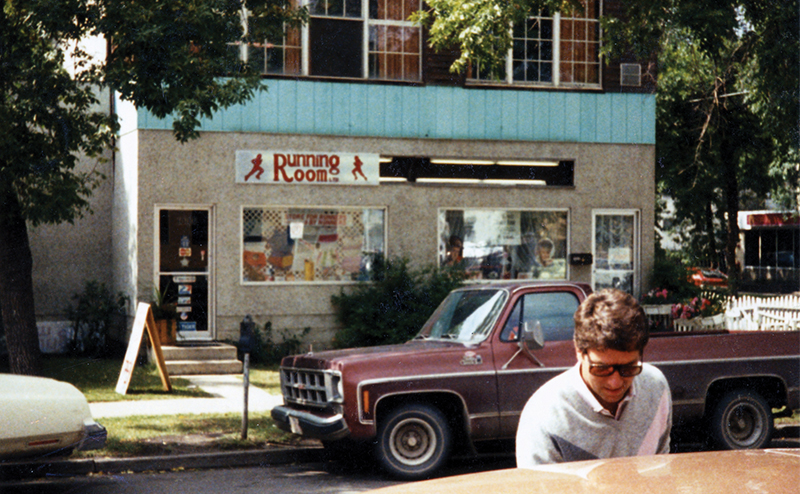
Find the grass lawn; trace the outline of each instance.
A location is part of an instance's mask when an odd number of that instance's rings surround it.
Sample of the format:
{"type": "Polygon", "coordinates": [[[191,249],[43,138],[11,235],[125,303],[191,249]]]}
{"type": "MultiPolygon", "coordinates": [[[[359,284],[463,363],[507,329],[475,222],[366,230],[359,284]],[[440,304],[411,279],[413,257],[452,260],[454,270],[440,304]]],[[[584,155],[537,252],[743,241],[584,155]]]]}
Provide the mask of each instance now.
{"type": "Polygon", "coordinates": [[[263,448],[271,444],[289,445],[300,441],[299,437],[282,431],[277,428],[267,412],[249,413],[247,432],[247,439],[242,439],[242,415],[237,413],[217,414],[192,414],[111,418],[104,418],[99,420],[108,431],[108,438],[105,449],[72,453],[75,458],[111,457],[128,457],[253,449],[263,448]]]}
{"type": "Polygon", "coordinates": [[[187,379],[171,378],[172,392],[164,391],[160,376],[155,365],[135,365],[126,396],[116,393],[115,389],[122,365],[122,360],[106,359],[73,358],[57,356],[43,356],[43,376],[71,383],[83,392],[89,402],[165,399],[193,397],[209,397],[207,393],[195,387],[190,387],[187,379]]]}
{"type": "MultiPolygon", "coordinates": [[[[274,424],[268,413],[249,413],[247,440],[242,440],[242,414],[197,414],[103,418],[97,419],[109,432],[105,449],[73,453],[75,458],[102,457],[118,457],[263,448],[268,444],[289,444],[299,441],[298,437],[279,430],[274,424]]],[[[158,369],[153,365],[135,365],[127,395],[119,395],[115,390],[122,363],[121,359],[86,359],[57,356],[43,356],[43,376],[71,383],[83,392],[89,402],[163,399],[211,396],[202,390],[191,385],[187,379],[171,378],[172,392],[164,392],[158,369]]],[[[252,365],[249,373],[250,385],[261,388],[272,394],[280,394],[278,366],[252,365]]]]}

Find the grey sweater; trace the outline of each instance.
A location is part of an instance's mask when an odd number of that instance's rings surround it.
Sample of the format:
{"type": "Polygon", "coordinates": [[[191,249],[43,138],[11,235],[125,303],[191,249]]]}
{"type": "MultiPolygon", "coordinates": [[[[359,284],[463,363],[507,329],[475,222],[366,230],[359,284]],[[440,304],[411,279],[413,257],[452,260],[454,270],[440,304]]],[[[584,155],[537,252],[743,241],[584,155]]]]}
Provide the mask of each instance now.
{"type": "Polygon", "coordinates": [[[527,402],[521,415],[516,438],[517,467],[526,468],[541,464],[615,457],[669,453],[669,437],[672,420],[672,408],[670,391],[666,379],[660,371],[652,365],[645,364],[642,373],[634,378],[630,391],[614,417],[604,410],[582,379],[579,364],[553,378],[537,390],[527,402]]]}

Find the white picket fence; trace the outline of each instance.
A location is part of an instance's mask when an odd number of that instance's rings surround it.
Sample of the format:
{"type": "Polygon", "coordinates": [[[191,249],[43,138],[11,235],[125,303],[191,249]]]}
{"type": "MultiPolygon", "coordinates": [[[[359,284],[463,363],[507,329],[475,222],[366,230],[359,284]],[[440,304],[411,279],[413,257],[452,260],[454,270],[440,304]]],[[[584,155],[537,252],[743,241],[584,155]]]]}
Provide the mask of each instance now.
{"type": "Polygon", "coordinates": [[[729,299],[726,304],[725,321],[725,328],[731,330],[774,330],[783,331],[800,330],[800,295],[787,295],[766,298],[751,296],[743,296],[729,299]]]}

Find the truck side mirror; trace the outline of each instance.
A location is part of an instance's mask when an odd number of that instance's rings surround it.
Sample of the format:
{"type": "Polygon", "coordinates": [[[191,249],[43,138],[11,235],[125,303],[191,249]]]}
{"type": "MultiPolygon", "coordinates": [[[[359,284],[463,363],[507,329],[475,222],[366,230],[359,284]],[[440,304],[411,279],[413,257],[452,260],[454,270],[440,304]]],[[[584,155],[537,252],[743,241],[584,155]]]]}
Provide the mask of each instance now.
{"type": "Polygon", "coordinates": [[[525,350],[529,352],[541,349],[544,347],[545,340],[541,324],[538,320],[532,325],[528,322],[523,323],[523,327],[520,344],[525,350]]]}

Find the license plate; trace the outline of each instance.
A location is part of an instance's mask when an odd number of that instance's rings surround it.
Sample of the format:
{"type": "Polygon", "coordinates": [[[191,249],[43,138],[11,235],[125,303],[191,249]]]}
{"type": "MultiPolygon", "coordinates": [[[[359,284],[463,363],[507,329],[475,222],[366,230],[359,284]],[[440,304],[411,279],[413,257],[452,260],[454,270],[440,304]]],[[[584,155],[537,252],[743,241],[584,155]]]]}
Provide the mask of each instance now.
{"type": "Polygon", "coordinates": [[[302,435],[302,430],[299,421],[296,417],[291,417],[290,415],[289,420],[291,431],[291,432],[295,434],[302,435]]]}

